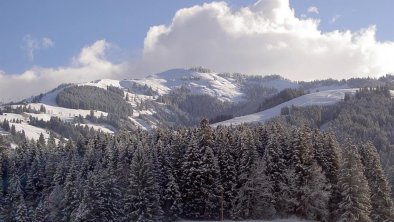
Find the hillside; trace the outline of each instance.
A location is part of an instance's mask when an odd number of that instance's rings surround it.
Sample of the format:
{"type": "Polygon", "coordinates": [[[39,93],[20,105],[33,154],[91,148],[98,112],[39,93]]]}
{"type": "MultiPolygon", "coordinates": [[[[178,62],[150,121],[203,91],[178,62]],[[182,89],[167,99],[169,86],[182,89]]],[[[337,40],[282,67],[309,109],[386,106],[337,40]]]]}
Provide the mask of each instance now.
{"type": "Polygon", "coordinates": [[[295,106],[298,107],[317,105],[318,106],[330,105],[337,102],[342,101],[344,98],[346,93],[355,93],[357,89],[353,88],[354,89],[340,89],[323,91],[307,94],[283,103],[274,107],[257,113],[244,116],[237,117],[229,120],[213,124],[213,126],[224,125],[228,126],[229,125],[237,125],[245,123],[256,123],[258,122],[263,123],[268,120],[272,118],[276,117],[280,115],[283,108],[295,106]]]}
{"type": "Polygon", "coordinates": [[[63,122],[85,127],[93,128],[108,133],[113,133],[121,128],[132,129],[140,128],[146,130],[150,130],[157,127],[174,127],[195,125],[198,121],[204,117],[212,118],[224,112],[232,113],[236,112],[243,113],[253,113],[257,106],[253,103],[257,99],[263,99],[285,88],[297,88],[298,84],[277,76],[260,77],[237,74],[219,74],[203,68],[196,68],[192,69],[175,69],[152,75],[142,79],[120,80],[103,79],[91,82],[76,84],[64,84],[49,92],[11,105],[4,105],[2,109],[8,108],[0,117],[0,121],[8,120],[19,131],[25,130],[27,138],[36,139],[42,132],[47,139],[50,131],[27,125],[30,118],[35,118],[40,121],[48,122],[53,118],[58,118],[63,122]],[[14,119],[18,119],[22,122],[15,123],[14,119]],[[243,110],[248,103],[250,108],[243,110]],[[17,117],[7,113],[14,112],[17,117]],[[122,104],[123,111],[119,110],[122,104]]]}
{"type": "MultiPolygon", "coordinates": [[[[253,76],[234,73],[218,73],[202,68],[172,69],[140,79],[119,80],[105,79],[79,84],[64,84],[51,91],[20,102],[1,106],[4,114],[0,114],[0,121],[8,120],[20,133],[23,129],[27,137],[31,139],[37,139],[41,133],[47,138],[52,131],[61,133],[65,128],[82,127],[86,133],[90,128],[106,133],[114,133],[121,129],[132,130],[138,129],[149,130],[160,127],[178,128],[184,126],[194,126],[203,118],[208,118],[215,122],[224,121],[213,125],[224,125],[254,122],[263,122],[280,114],[282,108],[290,106],[303,106],[332,104],[341,100],[346,92],[354,92],[356,87],[382,85],[391,83],[391,75],[385,78],[375,79],[326,80],[309,82],[292,82],[277,75],[267,76],[253,76]],[[290,88],[303,93],[296,93],[297,97],[281,98],[290,88]],[[257,112],[261,107],[265,107],[263,111],[257,112]],[[275,103],[276,99],[280,99],[281,103],[275,103]]],[[[67,135],[78,136],[70,132],[67,135]]],[[[57,135],[59,138],[64,135],[57,135]]]]}

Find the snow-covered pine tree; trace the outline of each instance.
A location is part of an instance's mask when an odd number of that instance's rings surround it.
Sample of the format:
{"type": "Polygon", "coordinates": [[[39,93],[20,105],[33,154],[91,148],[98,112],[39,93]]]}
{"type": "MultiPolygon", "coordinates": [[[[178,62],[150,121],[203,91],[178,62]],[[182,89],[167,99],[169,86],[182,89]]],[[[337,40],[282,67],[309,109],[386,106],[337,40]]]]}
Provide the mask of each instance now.
{"type": "Polygon", "coordinates": [[[319,167],[313,157],[314,151],[312,141],[312,134],[309,128],[304,126],[293,134],[293,139],[292,146],[294,150],[295,175],[295,179],[298,190],[296,196],[298,204],[295,211],[298,216],[309,219],[316,219],[324,221],[328,219],[328,213],[329,187],[327,184],[325,176],[322,172],[320,165],[319,167]]]}
{"type": "Polygon", "coordinates": [[[129,216],[126,220],[139,222],[152,221],[157,221],[161,219],[162,213],[160,206],[159,196],[157,190],[157,185],[154,179],[154,172],[152,168],[152,164],[148,154],[144,149],[142,144],[140,143],[134,154],[131,164],[130,169],[129,176],[129,180],[130,184],[127,190],[126,199],[126,205],[125,214],[129,216]]]}
{"type": "Polygon", "coordinates": [[[121,194],[117,187],[113,178],[110,174],[108,168],[103,168],[100,161],[96,166],[93,172],[90,172],[88,176],[88,180],[84,187],[82,202],[80,204],[76,215],[76,219],[80,221],[114,221],[122,218],[120,209],[121,207],[118,201],[121,199],[121,194]]]}
{"type": "Polygon", "coordinates": [[[174,176],[173,176],[171,171],[167,171],[168,179],[167,183],[165,185],[163,194],[162,199],[162,209],[164,213],[163,216],[164,221],[168,221],[168,222],[177,220],[179,219],[181,214],[182,214],[182,199],[178,184],[176,182],[174,176]]]}
{"type": "Polygon", "coordinates": [[[394,220],[394,207],[393,202],[391,198],[391,190],[384,172],[381,165],[379,155],[374,145],[370,142],[360,147],[360,152],[362,161],[365,168],[364,174],[365,174],[371,193],[371,200],[372,210],[370,216],[372,220],[377,222],[394,220]]]}
{"type": "Polygon", "coordinates": [[[221,212],[223,209],[223,217],[228,218],[230,217],[232,209],[232,202],[237,194],[236,185],[237,184],[236,177],[236,164],[234,158],[232,154],[232,149],[226,134],[228,133],[222,131],[219,136],[216,142],[217,146],[218,154],[218,164],[220,172],[220,177],[222,189],[221,194],[221,205],[221,212]]]}
{"type": "Polygon", "coordinates": [[[274,125],[270,130],[271,134],[269,138],[267,147],[266,147],[263,159],[265,163],[265,171],[268,181],[272,184],[273,188],[273,192],[275,203],[273,203],[277,212],[285,212],[284,206],[289,199],[282,198],[284,193],[283,190],[284,189],[282,185],[286,183],[286,178],[284,177],[284,173],[286,169],[284,162],[283,156],[283,152],[279,138],[280,137],[278,129],[274,125]]]}
{"type": "Polygon", "coordinates": [[[250,201],[246,199],[250,197],[245,194],[245,186],[251,186],[246,183],[250,182],[250,178],[253,170],[259,157],[259,155],[256,150],[255,141],[253,140],[252,133],[249,129],[245,127],[241,127],[240,132],[237,138],[238,148],[239,152],[236,165],[237,174],[236,175],[237,180],[235,189],[237,189],[237,193],[236,198],[234,198],[232,202],[233,208],[232,217],[238,219],[246,219],[251,217],[251,212],[249,204],[242,204],[250,201]]]}
{"type": "MultiPolygon", "coordinates": [[[[338,186],[338,181],[340,165],[341,157],[341,153],[339,149],[339,146],[336,141],[335,137],[332,133],[328,133],[323,136],[324,143],[322,148],[320,159],[318,159],[318,163],[322,168],[322,170],[326,177],[328,182],[331,187],[330,191],[331,193],[329,202],[329,206],[330,216],[331,220],[336,220],[335,216],[339,209],[339,203],[341,200],[341,195],[340,190],[338,186]]],[[[319,149],[321,148],[319,145],[319,149]]]]}
{"type": "Polygon", "coordinates": [[[235,205],[233,211],[233,217],[237,219],[251,219],[272,218],[276,213],[274,205],[274,196],[272,190],[273,186],[273,182],[267,179],[267,177],[264,172],[264,168],[263,163],[260,159],[253,164],[250,174],[243,185],[238,191],[237,195],[235,198],[235,205]]]}
{"type": "Polygon", "coordinates": [[[356,146],[351,144],[348,140],[345,146],[342,151],[342,162],[340,167],[339,176],[339,180],[338,182],[342,197],[339,205],[340,211],[339,209],[338,221],[349,222],[357,221],[362,222],[371,222],[372,220],[370,217],[371,210],[371,206],[370,191],[367,180],[364,174],[364,167],[361,161],[361,158],[359,154],[356,146]]]}
{"type": "Polygon", "coordinates": [[[71,220],[71,218],[75,218],[75,215],[79,205],[81,192],[82,191],[82,187],[78,186],[80,185],[78,174],[78,170],[80,165],[78,159],[77,154],[74,154],[70,163],[69,166],[70,167],[66,175],[65,181],[63,186],[61,187],[64,187],[64,199],[62,200],[62,204],[64,207],[62,210],[62,216],[63,216],[62,220],[67,221],[71,220]]]}
{"type": "Polygon", "coordinates": [[[208,190],[205,183],[207,179],[204,170],[208,175],[209,168],[203,165],[207,165],[209,160],[201,148],[199,147],[197,139],[193,133],[190,139],[189,147],[188,145],[184,158],[182,166],[182,175],[180,185],[183,204],[183,217],[189,219],[204,219],[208,196],[210,192],[214,192],[216,190],[208,190]]]}
{"type": "Polygon", "coordinates": [[[27,174],[26,192],[26,200],[33,205],[38,204],[34,201],[42,194],[39,192],[42,192],[44,188],[45,170],[45,166],[43,162],[43,156],[42,158],[43,153],[41,151],[37,151],[33,158],[33,161],[27,174]]]}
{"type": "Polygon", "coordinates": [[[221,188],[220,183],[220,174],[219,169],[216,158],[214,155],[213,150],[209,147],[204,147],[203,150],[202,163],[201,168],[202,166],[202,174],[201,174],[203,181],[201,189],[203,194],[203,198],[205,199],[204,208],[203,219],[218,219],[220,214],[219,215],[220,203],[220,192],[221,188]]]}
{"type": "Polygon", "coordinates": [[[12,177],[11,188],[10,192],[12,204],[13,213],[12,217],[13,221],[24,222],[28,222],[30,217],[29,215],[27,206],[25,202],[24,193],[23,194],[20,178],[17,174],[13,174],[12,177]]]}

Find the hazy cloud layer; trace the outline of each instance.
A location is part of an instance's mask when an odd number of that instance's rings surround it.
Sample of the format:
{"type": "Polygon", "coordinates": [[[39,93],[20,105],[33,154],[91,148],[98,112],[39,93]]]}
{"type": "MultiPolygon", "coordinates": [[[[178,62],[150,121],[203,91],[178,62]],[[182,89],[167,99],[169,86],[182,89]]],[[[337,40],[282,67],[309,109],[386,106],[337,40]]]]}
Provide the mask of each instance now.
{"type": "MultiPolygon", "coordinates": [[[[233,10],[224,2],[216,2],[179,10],[174,17],[171,24],[151,27],[145,39],[141,65],[136,71],[141,72],[154,72],[175,67],[185,67],[202,65],[218,71],[240,72],[254,74],[271,74],[276,73],[295,80],[306,80],[328,78],[344,78],[369,75],[374,76],[394,72],[394,63],[390,61],[394,56],[394,42],[378,42],[375,37],[377,27],[371,26],[357,32],[345,31],[336,31],[323,33],[319,28],[319,20],[297,18],[289,4],[289,0],[261,0],[249,7],[233,10]]],[[[318,8],[310,8],[309,12],[318,13],[318,8]]]]}
{"type": "Polygon", "coordinates": [[[111,44],[103,40],[99,40],[91,45],[84,47],[81,51],[79,55],[73,58],[70,65],[65,67],[49,68],[35,67],[20,74],[13,74],[15,75],[6,74],[0,70],[0,101],[6,102],[11,100],[15,101],[50,90],[63,83],[71,83],[91,81],[93,80],[105,78],[122,78],[126,68],[126,65],[122,64],[114,64],[107,60],[105,56],[106,51],[111,48],[111,44]]]}

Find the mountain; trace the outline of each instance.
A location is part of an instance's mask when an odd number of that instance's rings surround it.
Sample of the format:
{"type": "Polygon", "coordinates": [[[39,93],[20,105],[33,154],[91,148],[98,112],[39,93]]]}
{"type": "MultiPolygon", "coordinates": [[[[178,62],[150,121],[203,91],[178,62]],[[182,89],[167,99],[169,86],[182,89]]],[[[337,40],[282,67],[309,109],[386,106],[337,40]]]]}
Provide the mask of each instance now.
{"type": "MultiPolygon", "coordinates": [[[[294,82],[277,75],[265,76],[254,76],[235,73],[217,73],[207,69],[199,67],[190,69],[174,69],[139,79],[119,80],[105,79],[79,84],[63,84],[47,93],[35,96],[18,103],[1,105],[0,121],[8,120],[14,127],[16,132],[24,131],[27,138],[38,139],[41,133],[48,139],[52,131],[59,136],[72,137],[78,136],[70,129],[75,126],[86,132],[91,128],[107,133],[114,133],[121,129],[133,130],[138,128],[148,130],[160,127],[178,128],[184,126],[194,126],[203,118],[208,118],[216,125],[236,124],[259,121],[263,122],[280,114],[282,108],[289,106],[302,106],[330,104],[342,100],[345,92],[354,92],[357,87],[381,85],[387,83],[389,79],[373,79],[327,80],[307,82],[294,82]],[[70,132],[64,133],[66,127],[70,132]]],[[[8,133],[3,128],[2,134],[8,133]]]]}
{"type": "Polygon", "coordinates": [[[104,79],[80,84],[64,84],[47,93],[27,99],[21,102],[2,106],[4,114],[0,116],[0,121],[9,120],[18,132],[24,130],[29,138],[37,139],[41,133],[48,139],[49,131],[41,129],[41,127],[29,125],[31,117],[46,122],[58,117],[61,121],[76,125],[89,127],[108,133],[116,132],[120,128],[140,128],[148,130],[158,127],[194,126],[201,118],[206,117],[212,118],[225,112],[245,114],[252,113],[257,109],[254,101],[268,97],[286,88],[297,88],[298,84],[278,76],[257,77],[238,74],[230,74],[216,73],[204,68],[195,68],[191,69],[173,69],[141,79],[121,80],[104,79]],[[110,108],[120,106],[122,104],[133,112],[126,113],[110,108]],[[248,112],[241,110],[248,105],[252,107],[248,112]],[[98,103],[105,100],[107,104],[98,103]],[[70,101],[78,101],[77,105],[70,101]],[[99,93],[101,98],[95,98],[99,93]]]}

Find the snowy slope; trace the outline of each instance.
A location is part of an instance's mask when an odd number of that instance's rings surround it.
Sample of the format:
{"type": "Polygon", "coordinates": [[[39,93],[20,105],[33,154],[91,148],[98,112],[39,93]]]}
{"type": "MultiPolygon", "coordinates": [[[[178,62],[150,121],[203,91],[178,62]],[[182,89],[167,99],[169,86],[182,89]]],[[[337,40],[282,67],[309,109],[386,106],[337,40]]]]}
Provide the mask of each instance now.
{"type": "Polygon", "coordinates": [[[216,73],[211,72],[209,73],[205,73],[197,72],[192,70],[184,69],[173,69],[161,73],[149,76],[146,78],[138,80],[131,80],[135,83],[141,85],[147,85],[160,94],[164,94],[168,93],[173,89],[181,87],[185,87],[190,89],[193,94],[205,94],[213,96],[223,101],[229,101],[233,102],[241,100],[243,95],[238,86],[232,82],[227,79],[220,76],[216,73]]]}
{"type": "Polygon", "coordinates": [[[225,125],[236,125],[244,123],[264,122],[272,118],[280,115],[281,109],[285,107],[296,106],[300,106],[323,105],[328,105],[340,101],[344,98],[345,93],[354,93],[358,89],[346,89],[330,90],[313,93],[302,96],[281,104],[274,107],[254,114],[238,117],[225,121],[214,124],[212,126],[225,125]]]}
{"type": "MultiPolygon", "coordinates": [[[[13,124],[14,125],[17,132],[19,132],[24,131],[27,138],[30,139],[38,140],[41,133],[43,134],[45,139],[49,139],[49,132],[44,129],[38,127],[32,126],[28,124],[28,115],[23,115],[11,113],[5,113],[2,115],[0,115],[0,121],[8,120],[10,123],[10,128],[13,124]],[[14,123],[11,121],[16,120],[21,121],[21,123],[14,123]]],[[[2,132],[2,134],[7,134],[4,132],[2,132]]]]}

